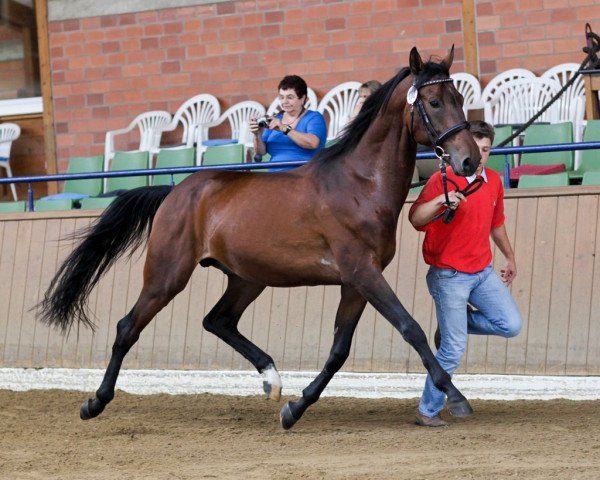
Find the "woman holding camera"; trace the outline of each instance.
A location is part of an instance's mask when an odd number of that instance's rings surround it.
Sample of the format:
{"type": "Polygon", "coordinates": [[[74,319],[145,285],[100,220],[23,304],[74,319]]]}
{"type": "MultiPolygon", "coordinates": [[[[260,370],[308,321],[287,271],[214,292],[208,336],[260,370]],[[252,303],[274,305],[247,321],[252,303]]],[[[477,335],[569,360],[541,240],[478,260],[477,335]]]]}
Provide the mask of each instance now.
{"type": "MultiPolygon", "coordinates": [[[[280,106],[280,112],[272,117],[250,120],[250,129],[254,136],[254,143],[255,153],[260,156],[269,153],[271,157],[270,162],[279,162],[299,160],[309,160],[321,149],[325,146],[327,129],[323,115],[315,111],[306,110],[305,105],[307,98],[307,84],[302,78],[296,75],[284,76],[278,87],[280,106]]],[[[292,167],[275,169],[278,170],[288,170],[292,167]]]]}

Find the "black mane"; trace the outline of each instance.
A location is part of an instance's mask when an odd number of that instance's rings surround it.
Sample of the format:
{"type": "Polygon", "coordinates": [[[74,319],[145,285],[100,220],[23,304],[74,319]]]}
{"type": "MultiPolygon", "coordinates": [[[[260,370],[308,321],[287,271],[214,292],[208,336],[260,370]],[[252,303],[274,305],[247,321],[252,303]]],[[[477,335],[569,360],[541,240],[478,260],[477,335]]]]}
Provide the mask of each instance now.
{"type": "MultiPolygon", "coordinates": [[[[352,122],[348,123],[341,134],[338,138],[335,144],[318,152],[313,159],[313,161],[320,162],[326,162],[345,155],[354,150],[371,124],[374,120],[379,112],[385,110],[392,94],[401,81],[410,75],[410,67],[404,67],[393,77],[367,98],[357,117],[352,122]]],[[[430,60],[425,63],[422,73],[419,74],[416,80],[418,85],[439,74],[449,76],[449,72],[444,63],[437,63],[430,60]]]]}

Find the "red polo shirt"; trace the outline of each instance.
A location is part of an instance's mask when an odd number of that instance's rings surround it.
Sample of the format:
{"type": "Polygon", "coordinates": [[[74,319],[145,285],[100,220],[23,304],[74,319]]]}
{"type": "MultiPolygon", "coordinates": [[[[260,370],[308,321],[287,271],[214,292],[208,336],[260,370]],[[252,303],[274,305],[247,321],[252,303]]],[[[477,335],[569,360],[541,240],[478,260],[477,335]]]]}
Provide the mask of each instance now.
{"type": "MultiPolygon", "coordinates": [[[[425,238],[423,244],[423,255],[426,263],[435,267],[450,268],[467,273],[474,273],[482,270],[491,263],[492,257],[490,242],[491,230],[502,226],[504,222],[503,187],[499,175],[491,169],[484,169],[487,179],[477,191],[467,197],[467,201],[460,204],[453,219],[449,224],[445,224],[441,218],[416,229],[425,232],[425,238]]],[[[429,201],[443,193],[443,185],[439,170],[428,181],[415,203],[410,207],[409,218],[411,218],[418,205],[429,201]]],[[[447,177],[457,183],[461,190],[468,186],[467,178],[454,175],[452,169],[447,167],[447,177]]],[[[456,190],[452,184],[448,182],[448,191],[456,190]]]]}

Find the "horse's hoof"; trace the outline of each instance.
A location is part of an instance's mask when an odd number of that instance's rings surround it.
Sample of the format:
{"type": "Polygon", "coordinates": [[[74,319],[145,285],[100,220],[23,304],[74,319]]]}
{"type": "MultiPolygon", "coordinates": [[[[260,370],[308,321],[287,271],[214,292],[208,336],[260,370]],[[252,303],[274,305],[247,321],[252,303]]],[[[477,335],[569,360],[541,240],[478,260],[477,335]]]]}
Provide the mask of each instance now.
{"type": "Polygon", "coordinates": [[[263,381],[263,389],[266,394],[267,398],[267,399],[277,401],[279,401],[281,397],[281,393],[282,387],[280,386],[271,384],[265,381],[264,383],[263,381]]]}
{"type": "Polygon", "coordinates": [[[87,399],[89,400],[85,402],[81,405],[80,410],[80,418],[83,420],[87,420],[93,418],[90,411],[92,400],[93,399],[87,399]]]}
{"type": "Polygon", "coordinates": [[[447,407],[450,412],[453,416],[460,417],[468,417],[474,414],[473,410],[468,401],[468,400],[464,399],[464,400],[452,403],[448,403],[447,407]]]}
{"type": "Polygon", "coordinates": [[[105,404],[103,404],[97,400],[88,399],[88,401],[83,403],[80,408],[80,417],[82,420],[86,420],[97,417],[105,408],[105,404]]]}
{"type": "Polygon", "coordinates": [[[298,421],[292,414],[290,407],[290,402],[286,402],[286,403],[282,408],[280,412],[280,422],[284,430],[288,430],[298,421]]]}

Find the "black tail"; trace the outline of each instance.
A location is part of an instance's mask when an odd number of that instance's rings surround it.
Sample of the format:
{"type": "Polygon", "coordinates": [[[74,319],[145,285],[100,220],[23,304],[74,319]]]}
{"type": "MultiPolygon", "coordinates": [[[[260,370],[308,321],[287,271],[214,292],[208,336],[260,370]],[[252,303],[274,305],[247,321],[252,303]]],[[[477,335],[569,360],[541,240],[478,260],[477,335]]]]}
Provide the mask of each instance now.
{"type": "Polygon", "coordinates": [[[82,240],[75,250],[65,260],[52,280],[43,299],[38,305],[40,320],[49,325],[59,327],[64,331],[69,330],[75,320],[93,329],[96,325],[89,319],[86,304],[88,296],[107,269],[128,250],[134,251],[147,238],[144,234],[150,230],[156,212],[172,188],[168,185],[167,186],[143,187],[124,192],[116,198],[102,215],[90,226],[75,234],[74,238],[82,240]]]}

